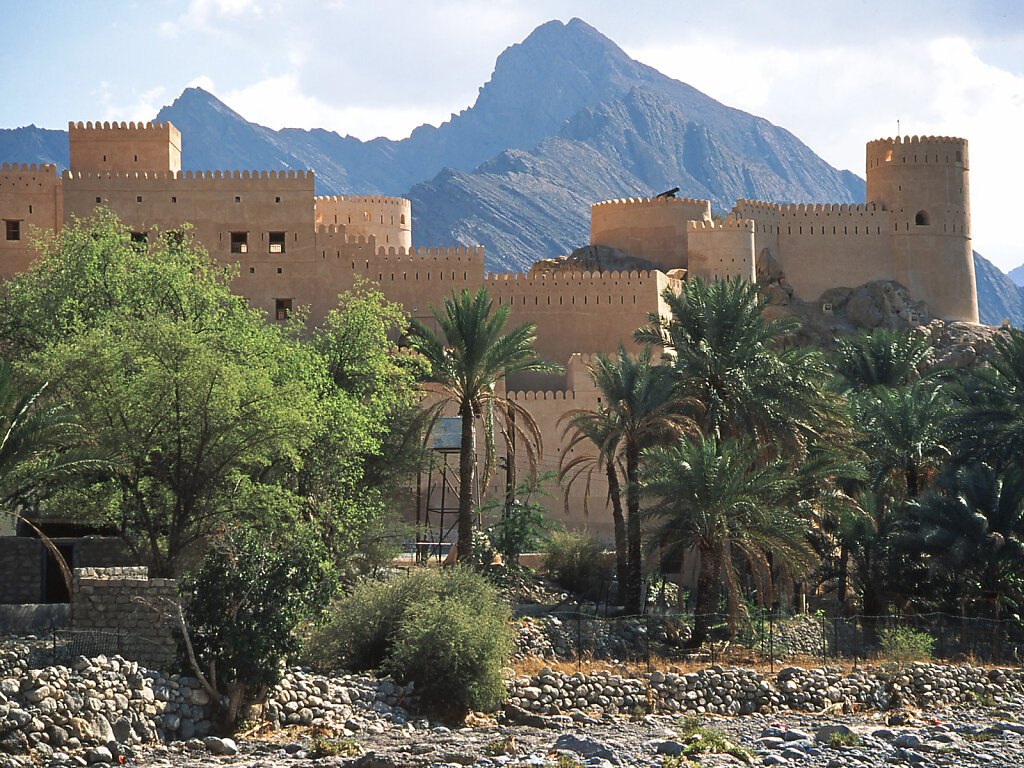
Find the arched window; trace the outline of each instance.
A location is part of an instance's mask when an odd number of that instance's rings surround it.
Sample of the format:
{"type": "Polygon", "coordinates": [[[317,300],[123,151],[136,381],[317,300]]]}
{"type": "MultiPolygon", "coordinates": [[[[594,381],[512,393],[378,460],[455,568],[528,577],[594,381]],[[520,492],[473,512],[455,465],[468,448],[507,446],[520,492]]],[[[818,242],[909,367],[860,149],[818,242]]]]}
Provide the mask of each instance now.
{"type": "Polygon", "coordinates": [[[891,148],[886,151],[885,162],[888,162],[887,163],[892,161],[893,152],[891,148]]]}
{"type": "Polygon", "coordinates": [[[923,210],[917,212],[915,216],[915,224],[919,226],[926,226],[930,224],[929,216],[927,212],[923,210]]]}

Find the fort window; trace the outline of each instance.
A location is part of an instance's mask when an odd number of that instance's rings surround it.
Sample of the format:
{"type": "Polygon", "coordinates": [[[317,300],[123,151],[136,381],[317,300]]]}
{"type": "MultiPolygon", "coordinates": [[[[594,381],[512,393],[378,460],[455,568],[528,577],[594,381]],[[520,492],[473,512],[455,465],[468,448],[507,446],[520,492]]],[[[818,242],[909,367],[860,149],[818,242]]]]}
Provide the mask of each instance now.
{"type": "Polygon", "coordinates": [[[134,155],[134,162],[138,163],[138,156],[136,155],[134,155]]]}
{"type": "Polygon", "coordinates": [[[269,253],[285,253],[285,232],[269,232],[269,253]]]}
{"type": "Polygon", "coordinates": [[[103,155],[103,162],[106,162],[107,160],[107,156],[105,155],[103,155]]]}
{"type": "Polygon", "coordinates": [[[281,274],[283,273],[283,269],[280,267],[278,267],[277,270],[277,274],[281,274]]]}
{"type": "Polygon", "coordinates": [[[171,199],[172,204],[176,204],[177,203],[177,199],[176,196],[172,196],[171,199]]]}
{"type": "Polygon", "coordinates": [[[251,274],[255,274],[255,269],[254,267],[250,267],[249,269],[249,273],[251,274]]]}
{"type": "Polygon", "coordinates": [[[886,151],[885,162],[890,162],[892,161],[893,151],[890,149],[886,151]]]}
{"type": "Polygon", "coordinates": [[[247,253],[248,248],[247,245],[247,232],[230,232],[230,252],[233,253],[242,254],[247,253]]]}
{"type": "Polygon", "coordinates": [[[21,233],[20,220],[5,220],[6,241],[19,241],[21,233]]]}
{"type": "Polygon", "coordinates": [[[141,196],[137,196],[137,203],[142,203],[143,201],[143,197],[141,196]]]}
{"type": "MultiPolygon", "coordinates": [[[[281,200],[280,196],[275,196],[275,203],[278,204],[282,201],[281,200]]],[[[336,219],[337,217],[335,215],[335,222],[336,224],[336,219]]]]}
{"type": "Polygon", "coordinates": [[[400,218],[400,224],[403,225],[406,223],[404,214],[402,214],[400,218]]]}
{"type": "Polygon", "coordinates": [[[136,245],[144,245],[147,241],[147,234],[144,232],[132,232],[130,236],[131,242],[136,245]]]}
{"type": "Polygon", "coordinates": [[[279,298],[275,300],[275,319],[279,321],[283,321],[288,319],[292,312],[292,298],[279,298]]]}
{"type": "Polygon", "coordinates": [[[241,200],[240,196],[235,196],[235,202],[240,204],[241,200]]]}
{"type": "Polygon", "coordinates": [[[367,222],[370,220],[370,216],[368,211],[364,211],[363,214],[363,220],[367,222]]]}
{"type": "Polygon", "coordinates": [[[29,205],[29,209],[28,211],[30,215],[33,213],[33,206],[31,205],[29,205]]]}
{"type": "Polygon", "coordinates": [[[962,162],[962,152],[958,150],[957,150],[955,154],[956,163],[957,162],[962,162]]]}
{"type": "Polygon", "coordinates": [[[95,199],[95,203],[99,204],[100,202],[101,204],[101,197],[97,196],[95,199]]]}
{"type": "Polygon", "coordinates": [[[915,219],[915,224],[919,226],[926,226],[930,224],[930,220],[929,216],[927,212],[923,210],[916,212],[915,219]]]}

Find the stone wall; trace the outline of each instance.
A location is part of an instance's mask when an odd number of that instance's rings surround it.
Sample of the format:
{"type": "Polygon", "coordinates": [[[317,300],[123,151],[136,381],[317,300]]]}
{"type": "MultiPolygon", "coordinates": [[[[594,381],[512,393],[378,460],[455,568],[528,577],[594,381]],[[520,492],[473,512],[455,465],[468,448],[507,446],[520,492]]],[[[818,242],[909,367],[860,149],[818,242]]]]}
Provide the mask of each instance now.
{"type": "Polygon", "coordinates": [[[72,630],[111,634],[119,650],[123,655],[153,668],[166,668],[176,658],[175,621],[168,615],[177,601],[177,581],[170,579],[150,579],[146,567],[124,567],[120,568],[76,568],[73,573],[72,610],[72,630]]]}
{"type": "Polygon", "coordinates": [[[4,564],[0,580],[0,604],[15,604],[38,603],[42,600],[43,559],[43,546],[41,540],[25,537],[2,537],[0,541],[0,563],[4,564]]]}

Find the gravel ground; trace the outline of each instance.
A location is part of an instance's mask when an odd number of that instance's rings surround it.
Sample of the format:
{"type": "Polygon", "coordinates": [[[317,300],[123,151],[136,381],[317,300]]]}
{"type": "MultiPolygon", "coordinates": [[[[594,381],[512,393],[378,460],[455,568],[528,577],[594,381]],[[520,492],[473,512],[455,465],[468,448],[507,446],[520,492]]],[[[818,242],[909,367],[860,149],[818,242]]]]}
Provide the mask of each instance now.
{"type": "MultiPolygon", "coordinates": [[[[226,765],[248,768],[331,766],[371,768],[484,765],[507,766],[661,766],[688,741],[678,737],[685,718],[651,715],[639,720],[610,716],[601,720],[567,723],[564,718],[547,718],[544,728],[479,721],[469,727],[454,730],[424,721],[349,723],[354,730],[339,731],[337,740],[357,742],[361,757],[312,757],[310,731],[282,730],[256,740],[242,740],[235,755],[216,756],[200,741],[142,748],[126,762],[150,768],[185,768],[226,765]]],[[[925,711],[872,712],[848,715],[830,715],[789,712],[732,717],[706,716],[699,724],[718,730],[733,744],[750,751],[745,760],[726,754],[702,754],[698,759],[701,766],[784,765],[829,768],[899,764],[931,766],[1024,766],[1024,725],[1019,720],[1021,709],[1011,703],[1000,708],[953,709],[925,711]],[[829,726],[833,732],[856,734],[857,746],[829,745],[826,740],[829,726]]]]}

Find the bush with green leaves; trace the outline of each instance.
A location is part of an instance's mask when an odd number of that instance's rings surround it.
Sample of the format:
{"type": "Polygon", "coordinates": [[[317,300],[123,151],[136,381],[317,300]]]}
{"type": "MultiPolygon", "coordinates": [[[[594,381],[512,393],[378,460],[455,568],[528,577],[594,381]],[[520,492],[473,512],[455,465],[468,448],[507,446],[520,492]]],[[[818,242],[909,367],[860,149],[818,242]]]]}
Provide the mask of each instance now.
{"type": "Polygon", "coordinates": [[[583,532],[575,531],[555,532],[549,541],[544,566],[550,577],[562,588],[591,599],[597,599],[601,597],[612,580],[612,563],[605,551],[603,545],[583,532]]]}
{"type": "Polygon", "coordinates": [[[513,501],[510,505],[506,500],[496,500],[485,506],[484,511],[496,512],[500,510],[500,516],[488,530],[488,536],[504,559],[506,568],[517,568],[521,555],[528,551],[533,551],[549,542],[551,531],[558,529],[558,523],[550,519],[550,511],[541,503],[544,497],[552,498],[552,494],[544,488],[544,484],[558,481],[556,473],[548,472],[541,475],[528,478],[516,486],[513,501]]]}
{"type": "Polygon", "coordinates": [[[935,640],[925,632],[921,632],[905,627],[894,627],[881,630],[880,639],[881,646],[880,655],[888,660],[901,663],[919,660],[931,660],[935,644],[935,640]]]}
{"type": "Polygon", "coordinates": [[[415,683],[415,692],[426,707],[456,716],[472,709],[486,709],[501,700],[506,693],[500,670],[506,664],[512,645],[510,610],[483,575],[461,566],[440,571],[416,570],[385,581],[364,581],[335,604],[328,622],[314,632],[307,644],[305,660],[324,669],[341,667],[351,670],[378,670],[392,674],[396,679],[415,683]]]}
{"type": "Polygon", "coordinates": [[[299,649],[295,631],[301,620],[321,612],[334,593],[337,582],[327,551],[311,537],[298,535],[275,543],[246,529],[237,529],[214,540],[199,570],[182,583],[182,592],[187,601],[185,621],[196,664],[195,673],[206,682],[216,698],[225,702],[224,725],[232,729],[248,707],[261,701],[268,690],[279,681],[284,660],[299,649]]]}

